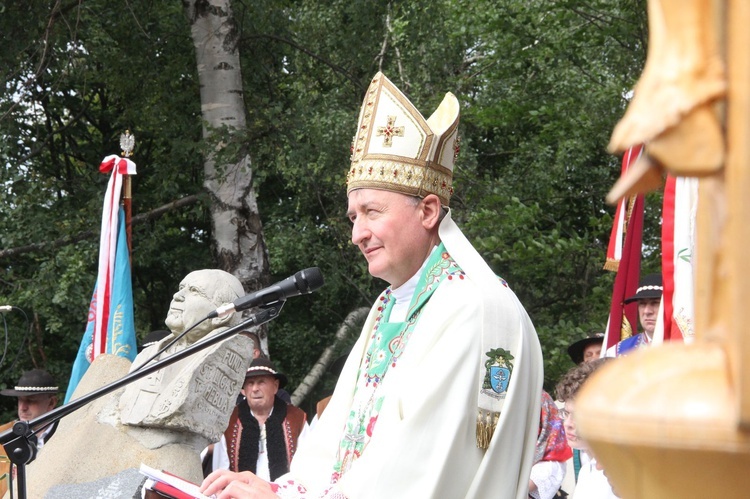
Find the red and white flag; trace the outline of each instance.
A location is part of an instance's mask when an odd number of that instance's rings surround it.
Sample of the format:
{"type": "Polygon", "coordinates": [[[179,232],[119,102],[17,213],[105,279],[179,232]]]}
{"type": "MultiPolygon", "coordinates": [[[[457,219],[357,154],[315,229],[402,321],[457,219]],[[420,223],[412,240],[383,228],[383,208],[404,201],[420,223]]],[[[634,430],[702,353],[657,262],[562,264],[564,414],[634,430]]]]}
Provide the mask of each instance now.
{"type": "Polygon", "coordinates": [[[65,404],[70,400],[79,382],[95,358],[104,353],[119,355],[134,361],[136,350],[135,328],[134,324],[130,256],[127,239],[125,211],[120,205],[120,201],[124,175],[134,175],[137,171],[135,165],[131,160],[113,155],[105,158],[99,168],[101,173],[111,174],[104,199],[99,250],[99,261],[97,279],[89,308],[86,326],[72,370],[65,399],[65,404]]]}
{"type": "MultiPolygon", "coordinates": [[[[637,289],[640,272],[641,250],[644,207],[644,195],[624,197],[617,206],[604,269],[617,272],[614,284],[609,317],[603,345],[603,354],[621,340],[631,336],[637,332],[637,304],[633,302],[627,305],[623,303],[626,297],[634,295],[637,289]]],[[[629,167],[636,162],[642,153],[643,145],[638,145],[628,149],[622,157],[621,176],[625,174],[629,167]]]]}
{"type": "Polygon", "coordinates": [[[111,295],[117,243],[119,206],[124,175],[136,175],[136,164],[129,159],[120,157],[116,155],[111,155],[104,158],[99,168],[101,173],[107,173],[112,172],[107,188],[103,205],[99,253],[99,259],[96,294],[95,299],[97,304],[93,338],[93,358],[107,351],[107,334],[110,311],[111,295]]]}
{"type": "Polygon", "coordinates": [[[694,277],[693,258],[695,254],[696,228],[695,229],[698,200],[698,179],[691,177],[674,177],[670,175],[667,179],[664,192],[662,235],[663,306],[663,341],[683,340],[689,343],[694,339],[694,277]]]}

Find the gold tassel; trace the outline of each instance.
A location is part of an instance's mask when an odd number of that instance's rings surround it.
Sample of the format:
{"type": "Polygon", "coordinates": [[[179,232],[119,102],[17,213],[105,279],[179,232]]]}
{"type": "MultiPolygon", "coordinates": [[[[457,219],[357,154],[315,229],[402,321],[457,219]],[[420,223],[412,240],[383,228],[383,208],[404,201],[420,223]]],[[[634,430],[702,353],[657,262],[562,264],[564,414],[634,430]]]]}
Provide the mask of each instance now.
{"type": "Polygon", "coordinates": [[[605,270],[616,272],[618,271],[619,265],[619,260],[614,259],[610,258],[607,258],[603,268],[605,270]]]}
{"type": "Polygon", "coordinates": [[[476,431],[477,447],[486,450],[489,446],[491,440],[499,420],[499,414],[480,410],[478,414],[476,431]]]}
{"type": "Polygon", "coordinates": [[[621,341],[630,337],[633,336],[633,331],[631,326],[625,315],[623,313],[622,319],[620,339],[621,341]]]}

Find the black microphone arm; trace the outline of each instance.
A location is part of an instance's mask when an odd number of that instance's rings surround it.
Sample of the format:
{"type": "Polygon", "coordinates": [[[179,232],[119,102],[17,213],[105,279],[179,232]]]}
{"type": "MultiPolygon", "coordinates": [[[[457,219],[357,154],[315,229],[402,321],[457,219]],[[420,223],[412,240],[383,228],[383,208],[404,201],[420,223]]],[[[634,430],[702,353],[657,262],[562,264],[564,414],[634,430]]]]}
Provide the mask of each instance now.
{"type": "Polygon", "coordinates": [[[260,306],[273,305],[284,301],[288,298],[305,294],[310,294],[322,286],[324,282],[322,274],[318,267],[312,267],[300,271],[291,276],[268,287],[248,294],[230,303],[222,305],[208,315],[208,318],[222,317],[236,311],[241,311],[260,306]]]}

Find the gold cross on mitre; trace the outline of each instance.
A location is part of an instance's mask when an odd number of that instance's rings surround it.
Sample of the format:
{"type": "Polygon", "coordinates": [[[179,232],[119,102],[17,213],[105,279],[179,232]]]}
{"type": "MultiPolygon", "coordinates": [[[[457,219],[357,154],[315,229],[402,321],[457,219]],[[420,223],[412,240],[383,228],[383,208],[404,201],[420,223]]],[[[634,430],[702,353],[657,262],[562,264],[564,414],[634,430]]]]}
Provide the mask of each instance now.
{"type": "Polygon", "coordinates": [[[376,128],[376,136],[385,136],[384,140],[383,145],[388,147],[392,146],[392,139],[394,136],[403,137],[404,135],[404,126],[397,127],[393,127],[397,116],[387,116],[387,125],[376,128]]]}

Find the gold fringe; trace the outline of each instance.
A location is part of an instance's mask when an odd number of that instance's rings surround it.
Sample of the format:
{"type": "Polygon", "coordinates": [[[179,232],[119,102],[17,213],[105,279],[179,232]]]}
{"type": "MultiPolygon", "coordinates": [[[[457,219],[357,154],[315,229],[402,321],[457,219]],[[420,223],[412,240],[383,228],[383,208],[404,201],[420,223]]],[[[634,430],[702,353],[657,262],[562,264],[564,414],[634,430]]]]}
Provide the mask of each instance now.
{"type": "Polygon", "coordinates": [[[608,271],[617,272],[619,267],[619,260],[618,260],[611,258],[607,258],[605,263],[603,267],[603,269],[608,271]]]}
{"type": "Polygon", "coordinates": [[[632,327],[626,317],[623,313],[622,320],[621,329],[620,340],[623,340],[633,336],[633,332],[632,327]]]}
{"type": "MultiPolygon", "coordinates": [[[[629,226],[636,199],[637,196],[634,195],[629,197],[628,202],[626,208],[626,212],[624,222],[623,231],[621,236],[624,244],[627,233],[628,227],[629,226]]],[[[604,263],[603,269],[609,271],[618,272],[620,260],[612,258],[606,258],[605,265],[604,263]]]]}
{"type": "Polygon", "coordinates": [[[484,411],[480,410],[477,417],[477,426],[476,431],[477,447],[486,450],[489,446],[491,440],[499,420],[499,413],[493,413],[489,411],[484,411]]]}

